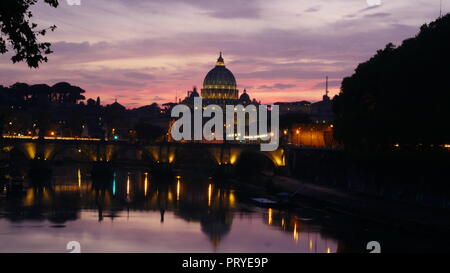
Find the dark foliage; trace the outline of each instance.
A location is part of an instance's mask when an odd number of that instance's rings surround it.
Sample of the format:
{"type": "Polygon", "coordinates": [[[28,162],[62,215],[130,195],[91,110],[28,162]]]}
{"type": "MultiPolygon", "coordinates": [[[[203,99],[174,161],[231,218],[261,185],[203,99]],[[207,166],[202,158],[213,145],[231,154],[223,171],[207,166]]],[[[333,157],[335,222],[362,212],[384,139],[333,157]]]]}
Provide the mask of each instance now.
{"type": "MultiPolygon", "coordinates": [[[[53,32],[56,27],[54,25],[44,29],[37,29],[37,24],[31,21],[33,15],[29,8],[36,4],[37,0],[0,0],[0,54],[8,53],[8,45],[10,45],[15,53],[11,59],[14,63],[24,61],[28,64],[29,67],[36,68],[38,67],[40,63],[49,61],[45,55],[52,53],[50,46],[52,45],[47,42],[38,42],[38,36],[44,36],[49,30],[53,32]]],[[[43,0],[52,7],[58,7],[58,0],[43,0]]]]}
{"type": "Polygon", "coordinates": [[[450,73],[450,14],[431,23],[423,25],[416,37],[404,41],[399,48],[390,43],[368,61],[360,64],[353,75],[343,80],[340,94],[334,98],[334,112],[338,115],[335,124],[335,137],[349,147],[377,147],[396,144],[419,145],[441,144],[450,142],[450,130],[448,123],[450,116],[450,89],[446,78],[450,73]]]}
{"type": "Polygon", "coordinates": [[[140,122],[133,128],[136,132],[137,136],[140,141],[145,143],[148,142],[154,141],[159,138],[163,136],[166,133],[164,129],[158,126],[142,122],[140,122]]]}
{"type": "Polygon", "coordinates": [[[83,89],[65,82],[58,83],[50,87],[46,84],[41,84],[29,85],[25,83],[21,83],[17,82],[9,87],[0,87],[0,98],[5,98],[1,102],[1,104],[19,105],[21,106],[26,105],[39,105],[43,106],[47,103],[55,103],[74,104],[86,98],[82,94],[86,92],[83,89]]]}
{"type": "Polygon", "coordinates": [[[25,83],[16,83],[8,87],[0,86],[0,135],[13,132],[23,134],[35,133],[35,129],[39,129],[39,135],[42,136],[50,129],[54,129],[58,128],[58,133],[62,133],[68,136],[79,135],[81,134],[83,119],[83,113],[77,104],[86,98],[82,95],[86,91],[79,87],[71,85],[68,83],[62,82],[51,86],[44,84],[29,85],[25,83]]]}
{"type": "Polygon", "coordinates": [[[274,170],[274,166],[271,160],[267,158],[264,154],[258,152],[244,151],[240,156],[236,164],[237,168],[237,172],[240,177],[245,178],[256,175],[261,174],[265,170],[274,170]]]}
{"type": "Polygon", "coordinates": [[[295,112],[297,113],[289,113],[285,114],[280,117],[280,128],[290,128],[294,125],[299,124],[310,124],[311,120],[308,114],[300,112],[295,112]]]}

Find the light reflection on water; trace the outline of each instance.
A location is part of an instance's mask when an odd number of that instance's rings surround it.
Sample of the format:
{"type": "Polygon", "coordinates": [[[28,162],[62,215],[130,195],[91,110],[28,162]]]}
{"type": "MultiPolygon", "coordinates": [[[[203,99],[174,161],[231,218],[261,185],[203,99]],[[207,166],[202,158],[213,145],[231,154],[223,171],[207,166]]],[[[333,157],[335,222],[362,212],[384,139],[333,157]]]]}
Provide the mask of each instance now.
{"type": "Polygon", "coordinates": [[[317,253],[336,252],[338,247],[337,241],[323,234],[320,228],[300,219],[295,215],[272,208],[260,208],[239,201],[239,192],[225,185],[218,184],[207,178],[177,177],[170,181],[156,181],[150,173],[136,170],[116,171],[110,184],[94,187],[86,167],[68,168],[55,168],[55,174],[51,186],[25,189],[22,194],[8,194],[4,191],[0,197],[0,252],[65,252],[66,243],[70,241],[80,241],[83,252],[310,252],[317,253]]]}

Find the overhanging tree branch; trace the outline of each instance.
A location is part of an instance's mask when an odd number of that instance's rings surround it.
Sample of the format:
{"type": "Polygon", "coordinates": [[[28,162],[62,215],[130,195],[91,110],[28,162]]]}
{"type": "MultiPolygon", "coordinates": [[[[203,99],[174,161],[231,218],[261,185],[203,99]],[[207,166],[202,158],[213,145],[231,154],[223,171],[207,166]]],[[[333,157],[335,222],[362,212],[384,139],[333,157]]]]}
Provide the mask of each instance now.
{"type": "MultiPolygon", "coordinates": [[[[38,42],[38,36],[45,36],[48,31],[53,31],[57,28],[55,25],[42,29],[37,29],[38,25],[30,21],[33,15],[29,9],[36,4],[38,0],[0,0],[0,54],[4,54],[12,49],[15,53],[10,60],[14,63],[25,61],[30,68],[38,68],[39,64],[48,61],[47,55],[52,53],[50,42],[38,42]]],[[[58,6],[58,0],[44,0],[44,2],[55,8],[58,6]]]]}

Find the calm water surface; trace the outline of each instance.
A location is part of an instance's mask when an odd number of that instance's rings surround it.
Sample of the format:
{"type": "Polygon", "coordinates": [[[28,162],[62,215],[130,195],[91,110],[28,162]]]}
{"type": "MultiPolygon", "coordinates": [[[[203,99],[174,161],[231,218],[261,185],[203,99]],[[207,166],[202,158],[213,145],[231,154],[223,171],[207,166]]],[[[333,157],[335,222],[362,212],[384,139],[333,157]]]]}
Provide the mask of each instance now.
{"type": "Polygon", "coordinates": [[[383,227],[361,220],[357,216],[339,213],[335,209],[305,201],[300,207],[288,210],[275,207],[261,207],[249,200],[249,193],[232,187],[230,183],[214,181],[199,171],[180,175],[170,179],[158,179],[153,176],[151,170],[135,169],[117,169],[113,179],[101,183],[93,181],[90,174],[91,165],[66,164],[61,166],[54,166],[51,182],[42,187],[25,180],[23,188],[13,189],[6,184],[0,185],[0,252],[69,252],[66,248],[68,241],[80,241],[82,252],[287,252],[325,253],[344,252],[367,252],[366,243],[375,240],[381,243],[384,251],[435,251],[439,247],[445,251],[445,243],[440,238],[432,239],[424,235],[411,234],[388,227],[383,227]]]}
{"type": "Polygon", "coordinates": [[[51,184],[44,187],[30,187],[13,190],[4,185],[0,191],[0,252],[68,252],[65,245],[70,241],[79,241],[83,252],[323,252],[336,252],[338,248],[338,241],[323,233],[320,226],[314,224],[313,218],[291,213],[273,208],[258,207],[248,202],[241,202],[238,190],[216,183],[207,177],[179,176],[169,181],[154,181],[150,171],[136,170],[116,170],[114,180],[104,185],[97,185],[91,181],[89,166],[73,165],[55,168],[51,184]]]}

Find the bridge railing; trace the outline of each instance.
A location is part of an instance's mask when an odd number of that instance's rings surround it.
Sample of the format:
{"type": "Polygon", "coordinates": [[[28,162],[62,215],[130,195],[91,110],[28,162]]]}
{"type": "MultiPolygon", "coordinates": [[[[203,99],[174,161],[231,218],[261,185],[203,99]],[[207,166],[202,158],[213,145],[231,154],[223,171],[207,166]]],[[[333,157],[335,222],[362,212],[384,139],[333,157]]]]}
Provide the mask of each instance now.
{"type": "MultiPolygon", "coordinates": [[[[95,138],[77,137],[56,137],[46,136],[42,138],[48,140],[68,140],[87,141],[98,141],[103,140],[99,138],[95,138]]],[[[3,135],[3,138],[10,139],[32,139],[32,140],[36,139],[36,140],[40,138],[37,136],[17,136],[3,135]]]]}

